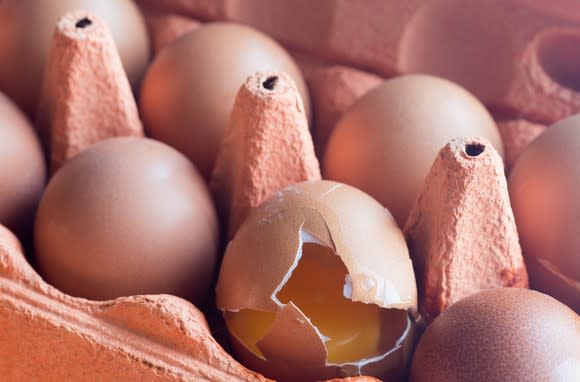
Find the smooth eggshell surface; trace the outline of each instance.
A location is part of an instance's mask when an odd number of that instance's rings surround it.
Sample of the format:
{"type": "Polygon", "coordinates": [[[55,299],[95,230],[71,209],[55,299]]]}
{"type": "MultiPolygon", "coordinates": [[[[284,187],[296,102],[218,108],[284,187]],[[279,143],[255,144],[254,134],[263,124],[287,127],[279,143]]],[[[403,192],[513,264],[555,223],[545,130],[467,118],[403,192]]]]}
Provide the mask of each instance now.
{"type": "Polygon", "coordinates": [[[34,131],[32,126],[23,114],[10,99],[0,93],[0,223],[19,234],[28,234],[31,230],[36,206],[41,196],[44,187],[46,169],[44,155],[41,148],[40,142],[34,131]]]}
{"type": "Polygon", "coordinates": [[[411,372],[410,382],[486,381],[575,381],[580,374],[580,317],[567,307],[551,297],[538,292],[520,288],[502,288],[479,293],[461,300],[442,313],[428,328],[419,343],[414,356],[411,372]]]}
{"type": "Polygon", "coordinates": [[[543,264],[534,264],[530,269],[530,280],[532,286],[580,309],[580,249],[580,236],[578,230],[580,211],[580,201],[578,197],[580,186],[580,115],[576,115],[555,124],[547,129],[525,149],[511,171],[508,182],[512,205],[524,256],[542,260],[543,264]],[[549,281],[548,268],[576,282],[576,288],[572,288],[568,291],[557,289],[555,283],[549,281]]]}
{"type": "Polygon", "coordinates": [[[338,123],[330,138],[323,161],[323,177],[352,185],[368,193],[390,210],[399,225],[403,226],[411,208],[420,191],[426,176],[439,150],[449,141],[459,136],[479,136],[487,138],[503,158],[503,147],[499,133],[492,118],[485,108],[475,97],[459,86],[447,80],[425,75],[409,75],[391,79],[365,95],[346,112],[338,123]]]}
{"type": "Polygon", "coordinates": [[[134,2],[130,0],[62,0],[57,1],[43,0],[3,0],[0,4],[0,89],[16,101],[28,115],[34,115],[51,39],[58,19],[68,12],[75,10],[85,10],[102,18],[110,29],[129,79],[134,89],[138,88],[150,56],[149,39],[143,18],[134,2]]]}
{"type": "Polygon", "coordinates": [[[211,23],[187,34],[171,43],[158,54],[148,70],[144,80],[140,101],[140,106],[147,134],[172,146],[190,158],[205,177],[209,177],[215,161],[220,143],[228,123],[237,92],[249,76],[259,72],[286,72],[295,82],[303,101],[308,118],[310,109],[307,89],[299,69],[285,50],[271,38],[252,28],[230,23],[211,23]]]}
{"type": "Polygon", "coordinates": [[[162,143],[142,138],[114,138],[94,145],[71,159],[53,176],[42,198],[36,220],[35,233],[36,252],[41,273],[52,285],[71,295],[100,300],[138,294],[173,294],[199,303],[206,296],[216,262],[217,240],[217,218],[207,189],[196,169],[182,154],[162,143]]]}

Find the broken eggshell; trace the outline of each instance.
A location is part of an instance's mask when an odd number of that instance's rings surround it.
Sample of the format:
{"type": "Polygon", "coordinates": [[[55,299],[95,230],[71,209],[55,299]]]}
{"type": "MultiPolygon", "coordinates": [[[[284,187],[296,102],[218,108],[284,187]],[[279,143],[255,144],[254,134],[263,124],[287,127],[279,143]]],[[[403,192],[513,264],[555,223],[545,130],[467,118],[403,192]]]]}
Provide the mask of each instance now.
{"type": "MultiPolygon", "coordinates": [[[[223,311],[238,357],[249,367],[279,380],[311,380],[363,374],[397,378],[404,376],[412,351],[414,339],[417,299],[416,285],[412,265],[403,235],[390,213],[375,200],[356,188],[330,181],[311,181],[290,186],[275,194],[254,211],[242,225],[226,251],[217,286],[217,307],[223,311]],[[307,316],[299,306],[304,303],[304,296],[282,297],[303,263],[307,261],[306,246],[317,248],[330,254],[325,261],[329,265],[333,260],[345,269],[341,285],[337,285],[336,295],[344,296],[343,303],[360,305],[360,309],[376,309],[376,354],[366,354],[360,358],[334,362],[329,358],[328,345],[332,338],[327,337],[326,328],[316,325],[315,318],[307,316]],[[265,326],[260,334],[253,333],[252,343],[248,343],[248,334],[245,342],[234,328],[240,313],[249,314],[247,323],[262,322],[265,326]]],[[[324,289],[329,273],[335,272],[336,268],[326,270],[322,265],[322,271],[306,279],[320,284],[320,289],[324,289]]],[[[318,293],[318,284],[306,289],[308,295],[318,293]]],[[[345,313],[335,319],[341,320],[345,313]]]]}

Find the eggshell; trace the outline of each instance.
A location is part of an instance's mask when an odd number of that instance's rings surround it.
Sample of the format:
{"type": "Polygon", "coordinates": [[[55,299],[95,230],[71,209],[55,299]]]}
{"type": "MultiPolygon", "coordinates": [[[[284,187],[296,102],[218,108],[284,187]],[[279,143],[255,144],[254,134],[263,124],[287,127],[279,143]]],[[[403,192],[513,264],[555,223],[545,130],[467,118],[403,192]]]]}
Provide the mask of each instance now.
{"type": "Polygon", "coordinates": [[[310,322],[307,316],[304,315],[297,306],[291,302],[286,304],[278,311],[274,320],[266,335],[257,343],[260,350],[269,361],[283,363],[291,354],[294,365],[290,367],[309,365],[317,366],[326,362],[327,351],[323,343],[319,339],[320,334],[310,322]],[[301,352],[289,354],[293,349],[301,349],[301,352]]]}
{"type": "Polygon", "coordinates": [[[255,73],[249,77],[238,92],[228,127],[221,145],[212,176],[210,185],[218,207],[228,224],[230,238],[245,219],[252,208],[256,207],[275,192],[289,185],[303,181],[321,179],[319,164],[314,152],[314,148],[303,106],[294,81],[286,74],[277,72],[255,73]]]}
{"type": "Polygon", "coordinates": [[[529,256],[526,260],[527,268],[533,277],[531,285],[534,289],[543,290],[555,297],[560,301],[564,303],[580,314],[580,281],[576,280],[565,275],[555,266],[548,261],[538,257],[529,256]]]}
{"type": "Polygon", "coordinates": [[[463,88],[444,79],[423,75],[408,75],[389,80],[365,95],[347,111],[338,123],[329,140],[322,164],[323,177],[352,185],[368,193],[390,210],[399,225],[403,226],[414,201],[418,196],[425,177],[439,150],[450,140],[459,136],[480,136],[488,139],[503,158],[503,147],[499,133],[492,118],[481,103],[463,88]]]}
{"type": "Polygon", "coordinates": [[[350,186],[330,181],[312,181],[289,186],[275,194],[254,211],[242,225],[229,245],[223,262],[217,287],[218,295],[217,305],[222,309],[231,310],[251,308],[269,311],[276,311],[279,305],[271,298],[295,262],[301,244],[300,233],[304,231],[335,251],[347,268],[353,284],[352,300],[392,308],[408,309],[417,305],[416,286],[408,251],[402,232],[394,223],[391,215],[372,198],[364,193],[350,186]],[[258,270],[254,266],[257,260],[262,266],[258,270]],[[257,229],[262,240],[255,240],[257,229]],[[273,253],[277,256],[267,256],[273,253]]]}
{"type": "Polygon", "coordinates": [[[266,360],[257,356],[252,352],[233,335],[232,342],[237,356],[245,366],[258,371],[281,382],[304,381],[311,381],[357,375],[373,375],[387,381],[392,381],[404,380],[412,356],[417,334],[417,322],[403,310],[396,310],[390,314],[383,317],[383,334],[392,341],[384,341],[386,345],[391,344],[391,348],[383,355],[355,363],[336,364],[324,363],[326,352],[318,332],[298,309],[290,308],[293,304],[289,303],[280,310],[276,317],[276,326],[272,325],[268,333],[260,343],[260,350],[271,355],[268,350],[274,351],[276,358],[266,360]],[[308,354],[310,358],[302,356],[308,354]]]}
{"type": "Polygon", "coordinates": [[[307,89],[299,69],[285,50],[269,37],[249,27],[230,23],[214,23],[205,25],[175,40],[159,53],[146,73],[140,99],[140,107],[147,134],[170,145],[185,154],[197,167],[206,178],[210,176],[217,154],[238,90],[247,78],[256,72],[279,71],[288,73],[296,83],[304,104],[308,118],[310,109],[307,89]]]}
{"type": "Polygon", "coordinates": [[[29,115],[34,114],[51,39],[57,20],[66,13],[75,10],[84,10],[96,14],[106,22],[111,31],[129,79],[134,89],[138,88],[149,60],[150,50],[148,37],[144,21],[136,5],[130,0],[61,0],[57,1],[39,0],[4,0],[0,5],[0,67],[0,90],[15,100],[20,107],[29,115]]]}
{"type": "Polygon", "coordinates": [[[144,15],[150,36],[154,56],[155,55],[171,42],[177,38],[189,32],[198,28],[203,24],[199,21],[191,18],[176,14],[159,12],[145,8],[144,11],[144,15]]]}
{"type": "Polygon", "coordinates": [[[422,191],[409,216],[404,229],[418,280],[420,312],[430,321],[454,303],[478,291],[500,287],[528,287],[528,279],[509,198],[502,160],[489,141],[475,137],[461,137],[452,140],[441,149],[425,181],[422,191]]]}
{"type": "Polygon", "coordinates": [[[414,356],[411,371],[410,382],[469,381],[576,381],[580,373],[580,317],[567,307],[549,296],[531,290],[515,288],[502,288],[478,293],[460,301],[441,314],[427,329],[420,341],[414,356]]]}
{"type": "Polygon", "coordinates": [[[501,135],[503,144],[504,143],[506,171],[508,173],[526,147],[545,130],[547,126],[521,118],[496,118],[496,122],[501,135]]]}
{"type": "Polygon", "coordinates": [[[373,199],[355,188],[331,181],[313,181],[296,184],[276,193],[251,213],[227,248],[217,285],[217,306],[225,313],[248,309],[277,313],[268,333],[256,344],[273,358],[265,360],[252,352],[234,336],[233,342],[239,356],[247,365],[279,380],[310,380],[362,374],[401,376],[405,373],[408,358],[412,350],[416,317],[406,311],[416,311],[417,301],[415,280],[405,241],[392,216],[373,199]],[[289,279],[301,256],[302,244],[312,242],[331,248],[345,266],[352,281],[352,300],[387,308],[381,311],[384,333],[385,354],[356,363],[335,364],[327,363],[321,334],[299,310],[278,301],[276,294],[289,279]],[[286,343],[286,348],[276,350],[276,343],[286,343]],[[297,358],[302,354],[311,354],[302,362],[297,358]]]}
{"type": "Polygon", "coordinates": [[[30,123],[25,116],[10,99],[0,92],[0,223],[22,235],[31,234],[35,210],[44,188],[46,173],[44,155],[39,141],[30,123]]]}
{"type": "Polygon", "coordinates": [[[559,122],[548,128],[525,149],[511,171],[509,178],[509,191],[524,255],[529,258],[536,258],[541,264],[530,269],[530,279],[532,287],[564,301],[577,309],[580,305],[580,287],[559,288],[556,283],[549,282],[553,274],[561,274],[560,280],[570,280],[566,284],[580,283],[580,237],[577,230],[580,211],[580,202],[576,193],[580,186],[580,114],[559,122]]]}
{"type": "Polygon", "coordinates": [[[329,138],[336,124],[347,110],[361,97],[372,89],[382,84],[385,81],[380,77],[374,74],[351,68],[347,66],[337,65],[332,65],[313,70],[311,74],[307,75],[307,80],[312,100],[313,108],[317,111],[314,115],[315,120],[314,137],[317,153],[323,154],[329,138]]]}
{"type": "Polygon", "coordinates": [[[217,220],[209,194],[197,171],[185,157],[165,144],[148,139],[127,137],[110,139],[94,145],[67,162],[52,178],[42,198],[36,219],[35,238],[37,259],[42,275],[54,286],[71,295],[100,300],[135,294],[164,293],[177,295],[199,303],[206,296],[216,263],[217,239],[217,220]]]}

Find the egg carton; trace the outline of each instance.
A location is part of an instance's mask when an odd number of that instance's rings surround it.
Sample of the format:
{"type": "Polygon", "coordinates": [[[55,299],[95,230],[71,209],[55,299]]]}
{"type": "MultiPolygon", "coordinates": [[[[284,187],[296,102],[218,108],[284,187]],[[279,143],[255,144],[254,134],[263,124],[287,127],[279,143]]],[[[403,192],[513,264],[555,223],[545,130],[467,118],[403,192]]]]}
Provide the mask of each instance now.
{"type": "MultiPolygon", "coordinates": [[[[216,0],[138,0],[144,10],[156,52],[175,38],[207,21],[218,20],[236,21],[256,27],[283,43],[293,54],[303,71],[310,88],[314,110],[315,138],[321,148],[341,114],[359,98],[386,78],[401,74],[420,72],[446,77],[464,86],[477,96],[492,110],[504,139],[507,167],[513,162],[520,151],[550,123],[580,111],[580,76],[576,71],[580,58],[570,47],[580,42],[580,9],[574,0],[546,2],[529,0],[505,1],[473,1],[467,6],[459,0],[439,1],[415,0],[403,2],[392,0],[359,2],[343,0],[306,1],[216,0]]],[[[184,300],[168,295],[124,297],[112,301],[96,302],[66,295],[44,282],[27,261],[15,235],[0,228],[0,369],[4,380],[140,380],[169,381],[201,380],[224,381],[267,381],[264,377],[239,365],[212,336],[205,318],[199,310],[184,300]]],[[[466,147],[488,144],[472,139],[449,144],[432,171],[444,172],[456,165],[454,175],[463,179],[481,179],[481,174],[496,174],[502,163],[491,151],[484,151],[484,155],[467,155],[466,147]]],[[[507,193],[499,175],[483,179],[481,186],[497,193],[492,199],[502,201],[492,224],[515,234],[507,193]]],[[[83,147],[100,137],[73,136],[74,142],[66,141],[66,147],[83,147]]],[[[136,126],[134,111],[128,110],[127,114],[117,115],[121,126],[136,126]]],[[[122,97],[108,100],[109,105],[120,101],[128,90],[124,84],[107,93],[122,97]]],[[[408,232],[432,229],[428,219],[409,226],[408,232]]],[[[518,253],[512,238],[497,244],[510,253],[518,253]]],[[[474,219],[473,237],[488,229],[474,219]]],[[[114,77],[120,68],[112,65],[104,69],[106,76],[114,77]]],[[[411,240],[411,247],[427,247],[422,240],[411,240]]],[[[52,116],[56,112],[53,105],[45,110],[44,115],[52,116]]],[[[72,150],[58,160],[55,166],[73,155],[72,150]]],[[[136,135],[135,128],[128,131],[111,133],[136,135]]],[[[455,221],[449,220],[444,229],[452,230],[455,221]]],[[[424,201],[436,197],[426,191],[424,201]]],[[[369,381],[373,378],[361,377],[351,381],[369,381]]],[[[504,268],[517,269],[513,264],[503,264],[504,268]]],[[[512,274],[514,286],[520,277],[512,274]]],[[[474,203],[485,203],[487,198],[482,198],[474,203]]],[[[446,213],[432,210],[433,215],[446,213]]],[[[106,109],[99,112],[116,113],[106,109]]]]}
{"type": "Polygon", "coordinates": [[[201,20],[225,20],[248,24],[272,36],[294,52],[309,85],[315,111],[316,141],[323,144],[340,113],[356,99],[385,78],[408,73],[428,73],[449,79],[465,87],[490,108],[496,118],[505,141],[507,166],[511,166],[523,146],[541,132],[542,127],[580,111],[580,82],[576,69],[580,57],[573,48],[580,40],[580,12],[575,0],[546,2],[530,0],[475,0],[466,4],[460,0],[432,1],[424,0],[398,1],[394,0],[357,2],[345,0],[328,0],[312,3],[306,0],[291,1],[226,0],[211,2],[203,1],[139,0],[141,5],[166,13],[149,19],[152,30],[159,31],[153,39],[158,50],[168,38],[196,25],[201,20]],[[187,25],[187,18],[198,19],[187,25]]]}

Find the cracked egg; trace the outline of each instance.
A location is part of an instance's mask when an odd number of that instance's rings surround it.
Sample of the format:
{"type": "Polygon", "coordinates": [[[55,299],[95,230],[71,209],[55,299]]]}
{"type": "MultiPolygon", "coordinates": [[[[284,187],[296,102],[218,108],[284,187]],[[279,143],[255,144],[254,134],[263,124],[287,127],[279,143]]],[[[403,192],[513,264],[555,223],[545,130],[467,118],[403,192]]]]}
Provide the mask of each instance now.
{"type": "Polygon", "coordinates": [[[275,194],[254,211],[242,225],[226,250],[217,286],[217,305],[222,311],[239,359],[249,367],[281,381],[314,380],[363,374],[396,379],[405,375],[415,340],[417,298],[416,285],[412,265],[403,235],[390,213],[375,200],[356,188],[330,181],[312,181],[290,186],[275,194]]]}

